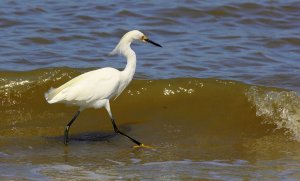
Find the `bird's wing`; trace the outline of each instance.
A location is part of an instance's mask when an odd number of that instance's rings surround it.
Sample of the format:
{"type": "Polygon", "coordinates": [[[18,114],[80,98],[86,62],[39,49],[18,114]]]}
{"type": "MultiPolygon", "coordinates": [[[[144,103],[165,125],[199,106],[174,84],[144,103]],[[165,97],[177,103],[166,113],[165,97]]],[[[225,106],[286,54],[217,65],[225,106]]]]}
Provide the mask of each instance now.
{"type": "Polygon", "coordinates": [[[62,102],[90,102],[95,100],[104,99],[109,99],[115,95],[119,86],[120,80],[120,73],[118,70],[111,68],[104,68],[85,73],[73,79],[59,87],[51,90],[46,94],[46,98],[49,103],[62,102]]]}

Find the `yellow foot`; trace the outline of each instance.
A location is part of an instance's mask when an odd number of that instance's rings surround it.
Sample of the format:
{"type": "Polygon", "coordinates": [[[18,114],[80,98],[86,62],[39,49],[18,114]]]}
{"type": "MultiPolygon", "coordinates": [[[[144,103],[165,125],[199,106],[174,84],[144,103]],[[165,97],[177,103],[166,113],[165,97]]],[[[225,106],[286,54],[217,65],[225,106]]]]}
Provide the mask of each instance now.
{"type": "Polygon", "coordinates": [[[152,147],[147,145],[141,144],[142,145],[137,145],[132,148],[154,148],[152,147]]]}

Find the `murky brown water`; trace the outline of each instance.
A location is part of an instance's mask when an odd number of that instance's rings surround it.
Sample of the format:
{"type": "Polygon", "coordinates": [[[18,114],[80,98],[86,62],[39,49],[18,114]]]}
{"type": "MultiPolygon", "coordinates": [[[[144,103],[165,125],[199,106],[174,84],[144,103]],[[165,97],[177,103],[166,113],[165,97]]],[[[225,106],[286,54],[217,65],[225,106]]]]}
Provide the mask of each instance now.
{"type": "Polygon", "coordinates": [[[199,178],[228,180],[243,179],[281,179],[298,178],[300,166],[299,142],[300,138],[299,113],[299,97],[295,92],[279,89],[247,85],[238,82],[213,79],[198,79],[194,78],[157,80],[135,80],[131,85],[117,100],[112,102],[112,110],[122,130],[153,148],[149,149],[135,149],[132,142],[114,133],[107,113],[103,110],[85,110],[71,128],[69,146],[63,146],[63,131],[66,124],[76,111],[77,107],[68,107],[59,104],[53,105],[47,104],[43,96],[48,87],[59,85],[79,73],[65,69],[17,73],[11,73],[0,86],[1,106],[0,152],[1,164],[1,179],[65,179],[67,174],[69,179],[93,179],[97,180],[110,179],[131,179],[170,180],[199,178]],[[15,77],[24,77],[22,81],[15,77]]]}
{"type": "Polygon", "coordinates": [[[188,180],[192,179],[223,180],[298,180],[300,176],[300,132],[299,61],[300,4],[296,1],[275,2],[271,1],[261,1],[254,3],[239,1],[182,1],[162,2],[158,1],[144,2],[52,1],[2,1],[0,5],[0,63],[0,180],[123,180],[127,179],[148,180],[188,180]],[[138,56],[137,75],[132,83],[117,100],[112,102],[112,110],[120,127],[123,131],[153,148],[149,149],[134,149],[130,141],[114,133],[107,113],[103,110],[85,110],[70,129],[70,142],[68,147],[63,145],[63,135],[64,127],[77,110],[77,107],[68,107],[59,104],[49,105],[44,99],[44,93],[51,87],[56,87],[79,74],[100,67],[110,66],[122,69],[126,62],[119,57],[106,57],[107,53],[111,51],[123,33],[132,29],[140,29],[153,39],[165,47],[161,49],[139,44],[132,45],[138,56]]]}

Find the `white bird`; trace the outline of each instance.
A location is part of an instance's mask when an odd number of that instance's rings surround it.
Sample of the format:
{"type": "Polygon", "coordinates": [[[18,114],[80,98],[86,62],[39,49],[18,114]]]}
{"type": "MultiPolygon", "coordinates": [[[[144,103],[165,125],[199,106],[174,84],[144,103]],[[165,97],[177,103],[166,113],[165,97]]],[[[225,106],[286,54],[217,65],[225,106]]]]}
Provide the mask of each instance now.
{"type": "Polygon", "coordinates": [[[49,104],[56,103],[63,103],[71,105],[76,105],[80,107],[76,114],[66,126],[64,134],[64,144],[67,145],[69,128],[78,116],[80,112],[87,108],[96,108],[94,109],[105,107],[110,117],[115,132],[125,136],[139,146],[144,146],[143,144],[124,133],[119,130],[112,115],[109,100],[113,98],[117,98],[130,83],[134,75],[136,68],[136,53],[130,48],[131,43],[137,40],[150,43],[160,47],[162,46],[150,40],[141,32],[137,30],[133,30],[126,33],[114,49],[110,54],[113,55],[118,54],[124,56],[127,60],[127,64],[124,70],[122,71],[109,67],[99,69],[87,72],[76,77],[55,89],[51,88],[44,96],[49,104]]]}

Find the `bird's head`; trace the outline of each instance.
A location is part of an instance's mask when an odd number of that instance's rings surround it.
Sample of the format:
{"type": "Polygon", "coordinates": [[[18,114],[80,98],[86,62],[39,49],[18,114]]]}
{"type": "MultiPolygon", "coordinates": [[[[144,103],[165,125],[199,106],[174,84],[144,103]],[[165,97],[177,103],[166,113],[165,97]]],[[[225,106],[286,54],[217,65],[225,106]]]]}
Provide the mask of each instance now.
{"type": "Polygon", "coordinates": [[[133,40],[139,40],[146,43],[150,43],[156,46],[161,47],[163,47],[157,43],[156,43],[152,41],[145,35],[141,32],[137,30],[132,30],[134,31],[131,31],[125,34],[124,36],[127,34],[133,38],[133,40]]]}
{"type": "Polygon", "coordinates": [[[163,47],[157,43],[156,43],[152,41],[145,35],[141,32],[137,30],[133,30],[128,32],[121,38],[121,39],[117,46],[115,48],[110,54],[111,55],[123,53],[121,52],[126,49],[133,41],[141,41],[146,43],[150,43],[156,46],[161,47],[163,47]]]}

